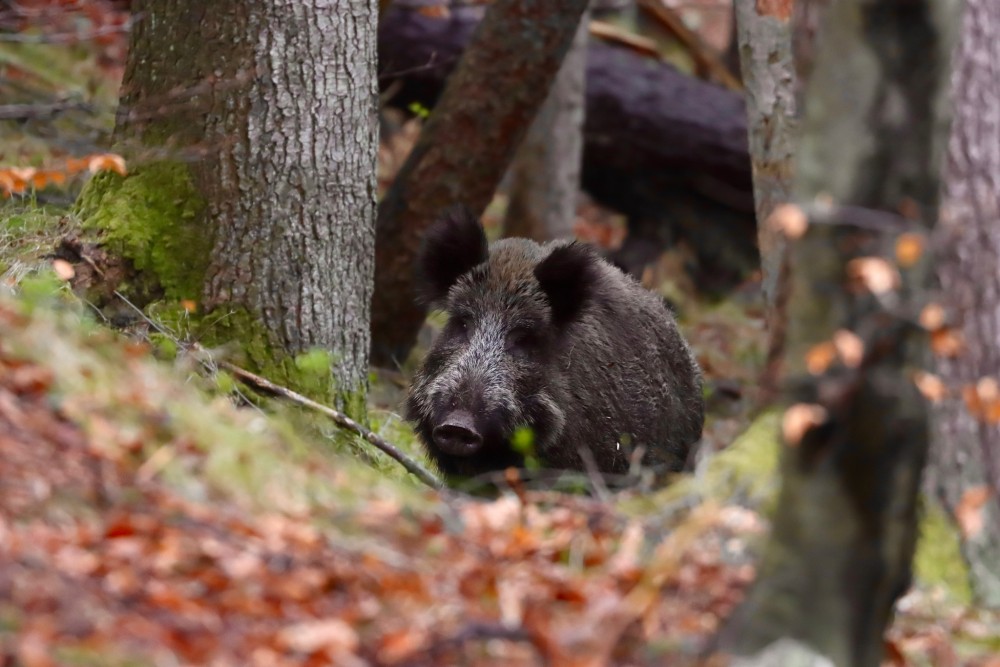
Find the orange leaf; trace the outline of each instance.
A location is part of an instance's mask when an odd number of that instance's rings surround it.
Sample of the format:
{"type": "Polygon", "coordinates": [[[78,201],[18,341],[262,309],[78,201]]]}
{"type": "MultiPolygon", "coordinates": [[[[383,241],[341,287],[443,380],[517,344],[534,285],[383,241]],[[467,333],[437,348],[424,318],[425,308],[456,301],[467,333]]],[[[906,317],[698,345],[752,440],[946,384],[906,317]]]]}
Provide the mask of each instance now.
{"type": "Polygon", "coordinates": [[[844,365],[850,368],[857,368],[862,362],[865,348],[864,343],[858,335],[851,331],[844,329],[840,329],[833,334],[833,344],[844,365]]]}
{"type": "Polygon", "coordinates": [[[919,391],[931,402],[936,403],[942,400],[947,396],[948,392],[946,385],[938,376],[922,371],[920,371],[914,374],[913,381],[919,391]]]}
{"type": "Polygon", "coordinates": [[[992,495],[991,491],[987,486],[983,485],[967,489],[955,509],[955,517],[959,525],[962,534],[966,539],[979,535],[983,529],[984,522],[983,517],[983,507],[992,495]]]}
{"type": "Polygon", "coordinates": [[[19,170],[11,169],[0,170],[0,186],[6,194],[17,194],[23,192],[26,187],[26,182],[19,175],[19,170]]]}
{"type": "Polygon", "coordinates": [[[1000,423],[1000,384],[993,377],[984,377],[979,380],[975,386],[967,386],[963,388],[963,399],[971,415],[980,421],[990,423],[1000,423]]]}
{"type": "Polygon", "coordinates": [[[896,258],[899,265],[905,268],[911,267],[917,263],[923,254],[924,248],[924,240],[922,235],[915,233],[903,233],[897,240],[895,247],[896,258]]]}
{"type": "Polygon", "coordinates": [[[23,167],[19,168],[10,168],[9,172],[13,175],[15,179],[26,183],[30,181],[38,171],[37,169],[30,167],[23,167]]]}
{"type": "Polygon", "coordinates": [[[418,13],[429,18],[446,19],[450,17],[450,10],[448,6],[444,5],[430,5],[417,8],[418,13]]]}
{"type": "Polygon", "coordinates": [[[807,370],[813,375],[820,375],[826,371],[836,358],[836,346],[831,342],[827,341],[813,346],[808,351],[805,358],[807,370]]]}
{"type": "Polygon", "coordinates": [[[14,192],[15,182],[13,175],[6,170],[0,170],[0,190],[2,190],[5,195],[9,195],[10,193],[14,192]]]}
{"type": "Polygon", "coordinates": [[[936,331],[944,326],[946,317],[944,308],[940,305],[936,303],[929,303],[922,310],[919,317],[919,322],[922,327],[929,331],[936,331]]]}
{"type": "Polygon", "coordinates": [[[96,173],[100,171],[114,171],[122,176],[126,175],[126,168],[124,159],[119,155],[107,153],[91,156],[87,163],[88,170],[92,173],[96,173]]]}
{"type": "Polygon", "coordinates": [[[783,233],[788,239],[797,239],[802,237],[805,233],[808,227],[808,219],[805,213],[800,207],[793,204],[783,204],[776,207],[772,212],[768,219],[768,223],[773,230],[783,233]]]}
{"type": "Polygon", "coordinates": [[[791,405],[785,412],[782,421],[782,431],[785,442],[790,446],[794,447],[798,445],[809,430],[824,423],[829,415],[823,406],[815,404],[799,404],[791,405]]]}
{"type": "Polygon", "coordinates": [[[900,277],[898,271],[885,259],[878,257],[865,257],[852,260],[848,263],[847,268],[848,275],[874,294],[884,294],[898,288],[900,284],[900,277]]]}
{"type": "Polygon", "coordinates": [[[310,653],[323,649],[335,652],[353,652],[358,647],[359,639],[356,631],[347,623],[340,619],[332,618],[327,620],[305,621],[285,627],[278,633],[277,638],[280,645],[295,651],[310,653]]]}
{"type": "Polygon", "coordinates": [[[72,174],[78,173],[87,169],[89,161],[88,159],[69,158],[66,163],[66,169],[67,173],[72,174]]]}
{"type": "Polygon", "coordinates": [[[955,329],[949,328],[941,328],[931,332],[930,343],[932,351],[938,356],[948,358],[952,358],[958,356],[964,349],[964,343],[962,337],[955,329]]]}

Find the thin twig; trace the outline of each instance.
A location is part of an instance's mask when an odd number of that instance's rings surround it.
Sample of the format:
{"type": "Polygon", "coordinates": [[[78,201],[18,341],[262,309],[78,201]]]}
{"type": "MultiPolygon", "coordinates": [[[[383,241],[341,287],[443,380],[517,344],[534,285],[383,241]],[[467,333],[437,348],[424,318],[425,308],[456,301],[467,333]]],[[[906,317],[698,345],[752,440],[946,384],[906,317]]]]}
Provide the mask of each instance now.
{"type": "Polygon", "coordinates": [[[120,25],[103,26],[90,30],[74,32],[38,34],[7,33],[0,35],[0,42],[40,44],[53,44],[78,43],[88,41],[104,36],[130,32],[132,25],[132,21],[128,21],[120,25]]]}
{"type": "Polygon", "coordinates": [[[0,105],[0,120],[23,120],[50,117],[64,112],[82,110],[93,114],[94,108],[90,105],[81,101],[62,101],[50,103],[16,104],[0,105]]]}
{"type": "MultiPolygon", "coordinates": [[[[440,489],[444,486],[439,479],[396,447],[377,434],[358,423],[340,411],[312,400],[292,390],[274,383],[264,378],[225,361],[217,361],[218,365],[238,378],[266,391],[270,392],[294,403],[325,415],[342,428],[356,434],[394,459],[424,483],[435,489],[440,489]]],[[[194,349],[204,352],[203,348],[195,343],[194,349]]]]}

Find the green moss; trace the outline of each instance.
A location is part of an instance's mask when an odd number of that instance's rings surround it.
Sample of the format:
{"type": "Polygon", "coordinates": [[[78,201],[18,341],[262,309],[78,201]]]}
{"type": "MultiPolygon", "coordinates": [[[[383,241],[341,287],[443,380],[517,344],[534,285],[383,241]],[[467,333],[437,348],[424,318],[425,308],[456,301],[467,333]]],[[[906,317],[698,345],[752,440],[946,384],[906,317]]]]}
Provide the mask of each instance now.
{"type": "Polygon", "coordinates": [[[203,220],[204,201],[195,188],[187,165],[177,162],[157,162],[139,167],[135,172],[124,178],[112,172],[101,172],[88,183],[77,202],[76,211],[87,229],[98,231],[109,249],[132,261],[137,270],[156,281],[168,299],[197,299],[201,295],[213,241],[203,220]]]}
{"type": "Polygon", "coordinates": [[[914,559],[914,570],[918,579],[923,583],[944,588],[958,601],[967,604],[971,603],[972,597],[968,570],[961,552],[960,538],[953,523],[942,508],[934,501],[924,498],[922,503],[924,511],[920,524],[920,535],[914,559]]]}
{"type": "MultiPolygon", "coordinates": [[[[291,389],[323,404],[334,405],[359,422],[365,423],[367,411],[367,386],[363,383],[358,387],[336,387],[332,370],[336,357],[332,352],[321,349],[312,349],[298,355],[289,355],[271,341],[269,334],[261,323],[245,309],[232,306],[218,309],[204,316],[189,313],[179,302],[161,301],[148,305],[147,314],[168,333],[167,338],[198,341],[205,348],[218,351],[223,357],[277,384],[291,389]]],[[[166,345],[164,351],[169,356],[170,346],[166,345]]]]}

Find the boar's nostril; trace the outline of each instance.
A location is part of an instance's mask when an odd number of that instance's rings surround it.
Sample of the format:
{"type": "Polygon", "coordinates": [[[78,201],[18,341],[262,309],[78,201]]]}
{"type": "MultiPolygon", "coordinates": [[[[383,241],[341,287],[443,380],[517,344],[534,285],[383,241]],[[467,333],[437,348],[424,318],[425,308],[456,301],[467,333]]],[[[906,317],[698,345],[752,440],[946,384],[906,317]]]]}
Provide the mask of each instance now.
{"type": "Polygon", "coordinates": [[[437,426],[433,430],[432,435],[435,445],[445,453],[456,456],[469,456],[477,452],[482,444],[482,438],[475,427],[473,417],[466,411],[457,411],[450,414],[437,426]]]}

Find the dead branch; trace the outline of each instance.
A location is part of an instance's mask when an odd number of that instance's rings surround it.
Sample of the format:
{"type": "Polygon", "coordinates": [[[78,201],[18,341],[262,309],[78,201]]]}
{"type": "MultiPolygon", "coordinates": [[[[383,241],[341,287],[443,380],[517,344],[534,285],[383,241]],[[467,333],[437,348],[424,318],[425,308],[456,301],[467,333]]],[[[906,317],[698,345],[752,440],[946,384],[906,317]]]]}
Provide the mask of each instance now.
{"type": "Polygon", "coordinates": [[[742,91],[742,85],[717,55],[703,43],[700,37],[686,26],[673,8],[668,7],[660,0],[639,0],[639,6],[656,18],[663,27],[680,41],[692,56],[700,72],[709,74],[712,79],[734,91],[742,91]]]}
{"type": "MultiPolygon", "coordinates": [[[[398,462],[409,472],[433,489],[440,489],[444,486],[439,479],[391,443],[338,410],[312,400],[292,390],[274,383],[260,376],[225,361],[214,361],[214,363],[255,388],[260,389],[296,404],[327,416],[338,426],[357,435],[398,462]]],[[[196,343],[193,348],[202,353],[208,352],[196,343]]]]}

